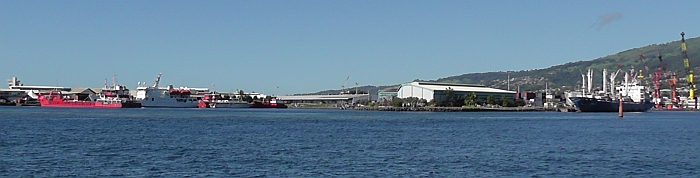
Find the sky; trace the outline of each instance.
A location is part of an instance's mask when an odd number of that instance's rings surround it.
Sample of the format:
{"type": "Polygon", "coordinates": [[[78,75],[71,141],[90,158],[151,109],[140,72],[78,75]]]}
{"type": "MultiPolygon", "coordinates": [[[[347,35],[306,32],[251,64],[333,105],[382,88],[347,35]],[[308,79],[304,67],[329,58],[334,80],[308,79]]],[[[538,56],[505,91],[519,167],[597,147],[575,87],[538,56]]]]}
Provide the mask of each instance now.
{"type": "Polygon", "coordinates": [[[681,30],[690,38],[700,36],[700,1],[616,0],[565,1],[555,0],[448,0],[432,1],[394,0],[319,0],[191,1],[137,0],[104,1],[82,0],[60,1],[0,0],[0,78],[18,77],[26,85],[53,85],[71,87],[101,87],[106,79],[116,75],[118,83],[135,90],[138,81],[152,85],[157,75],[162,72],[161,85],[204,87],[219,91],[245,90],[277,95],[308,93],[357,85],[394,85],[418,79],[429,80],[469,73],[537,69],[565,63],[598,58],[633,48],[679,40],[681,30]]]}

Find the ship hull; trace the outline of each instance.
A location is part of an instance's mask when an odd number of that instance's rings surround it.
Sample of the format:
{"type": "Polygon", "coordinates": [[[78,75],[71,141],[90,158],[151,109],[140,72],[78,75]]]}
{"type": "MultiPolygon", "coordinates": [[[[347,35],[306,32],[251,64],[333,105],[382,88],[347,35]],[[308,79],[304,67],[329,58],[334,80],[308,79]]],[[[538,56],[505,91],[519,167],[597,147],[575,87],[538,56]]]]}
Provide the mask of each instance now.
{"type": "Polygon", "coordinates": [[[50,101],[45,99],[40,101],[40,106],[43,107],[69,108],[139,108],[141,107],[140,103],[134,102],[130,102],[124,103],[116,102],[106,103],[108,102],[86,101],[50,101]]]}
{"type": "MultiPolygon", "coordinates": [[[[572,99],[574,104],[580,112],[619,112],[619,102],[615,101],[606,101],[590,98],[577,97],[572,99]]],[[[649,102],[641,103],[623,102],[623,112],[645,112],[650,110],[655,104],[649,102]]]]}
{"type": "Polygon", "coordinates": [[[252,105],[249,106],[252,108],[287,108],[287,106],[285,104],[279,103],[260,102],[255,101],[252,105]]]}
{"type": "Polygon", "coordinates": [[[142,107],[164,108],[196,108],[198,107],[198,103],[196,102],[170,102],[164,101],[166,102],[157,102],[159,101],[154,102],[150,101],[143,101],[142,103],[142,107]]]}
{"type": "Polygon", "coordinates": [[[233,103],[215,104],[211,103],[207,104],[208,103],[203,103],[197,106],[200,108],[250,108],[251,106],[250,104],[244,103],[233,103]]]}
{"type": "Polygon", "coordinates": [[[209,108],[249,108],[251,105],[247,103],[210,103],[209,106],[209,108]]]}
{"type": "Polygon", "coordinates": [[[145,98],[141,102],[142,107],[167,108],[197,108],[199,103],[197,98],[191,97],[188,95],[170,95],[167,90],[155,89],[149,89],[145,91],[145,98]]]}

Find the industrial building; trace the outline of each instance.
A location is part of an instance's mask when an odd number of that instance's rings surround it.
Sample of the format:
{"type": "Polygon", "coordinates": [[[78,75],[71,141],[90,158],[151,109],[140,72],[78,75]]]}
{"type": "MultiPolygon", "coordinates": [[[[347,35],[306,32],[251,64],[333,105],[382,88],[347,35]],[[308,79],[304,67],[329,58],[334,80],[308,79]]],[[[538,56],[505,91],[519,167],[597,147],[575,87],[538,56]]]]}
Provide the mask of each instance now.
{"type": "Polygon", "coordinates": [[[378,90],[376,101],[378,103],[381,105],[390,105],[391,100],[396,97],[397,97],[397,91],[400,86],[401,85],[399,85],[390,87],[380,90],[378,90]]]}
{"type": "Polygon", "coordinates": [[[486,87],[482,85],[464,84],[445,83],[427,82],[409,82],[401,85],[398,90],[396,96],[399,98],[404,98],[415,97],[420,99],[424,99],[428,101],[435,99],[439,101],[446,101],[446,96],[445,91],[449,88],[451,88],[455,96],[464,96],[472,92],[476,94],[477,99],[484,100],[489,96],[493,96],[495,98],[500,98],[504,96],[508,99],[515,99],[516,92],[512,91],[486,87]]]}
{"type": "Polygon", "coordinates": [[[8,89],[0,89],[0,102],[8,102],[10,101],[15,102],[21,99],[25,99],[30,98],[37,99],[37,93],[42,93],[54,91],[59,91],[66,92],[71,91],[70,87],[46,86],[30,86],[22,84],[20,80],[16,77],[12,77],[11,79],[7,80],[8,89]]]}
{"type": "Polygon", "coordinates": [[[287,104],[348,104],[352,105],[355,101],[364,100],[370,100],[370,94],[339,94],[337,95],[306,95],[284,96],[278,96],[277,98],[287,104]]]}

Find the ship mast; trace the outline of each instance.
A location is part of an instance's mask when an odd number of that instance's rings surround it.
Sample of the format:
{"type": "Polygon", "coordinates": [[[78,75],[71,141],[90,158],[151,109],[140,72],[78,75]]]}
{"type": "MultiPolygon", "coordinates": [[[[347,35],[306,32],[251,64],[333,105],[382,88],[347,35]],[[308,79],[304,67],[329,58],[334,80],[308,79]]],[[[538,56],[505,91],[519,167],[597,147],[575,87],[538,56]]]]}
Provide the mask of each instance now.
{"type": "Polygon", "coordinates": [[[588,78],[587,86],[587,90],[589,94],[593,94],[592,89],[593,73],[593,72],[592,68],[589,68],[588,71],[587,78],[588,76],[587,80],[588,78]]]}
{"type": "Polygon", "coordinates": [[[608,92],[607,89],[607,82],[606,84],[607,78],[606,79],[607,75],[607,69],[605,68],[603,68],[602,75],[602,86],[603,94],[606,94],[608,92]]]}

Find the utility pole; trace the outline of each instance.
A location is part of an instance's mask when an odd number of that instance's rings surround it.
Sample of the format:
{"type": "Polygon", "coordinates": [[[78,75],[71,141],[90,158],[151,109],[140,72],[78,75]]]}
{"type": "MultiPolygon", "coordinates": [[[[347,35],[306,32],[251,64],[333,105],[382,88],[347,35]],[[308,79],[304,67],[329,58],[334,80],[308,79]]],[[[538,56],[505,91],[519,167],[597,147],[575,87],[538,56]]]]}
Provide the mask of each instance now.
{"type": "Polygon", "coordinates": [[[545,101],[548,101],[548,97],[547,99],[548,95],[548,83],[546,77],[545,79],[545,101]]]}
{"type": "Polygon", "coordinates": [[[355,87],[355,93],[353,94],[357,95],[358,93],[358,84],[360,83],[356,82],[355,81],[356,86],[355,87]]]}
{"type": "Polygon", "coordinates": [[[508,70],[507,72],[507,77],[508,75],[507,80],[507,90],[510,91],[510,74],[508,70]]]}

